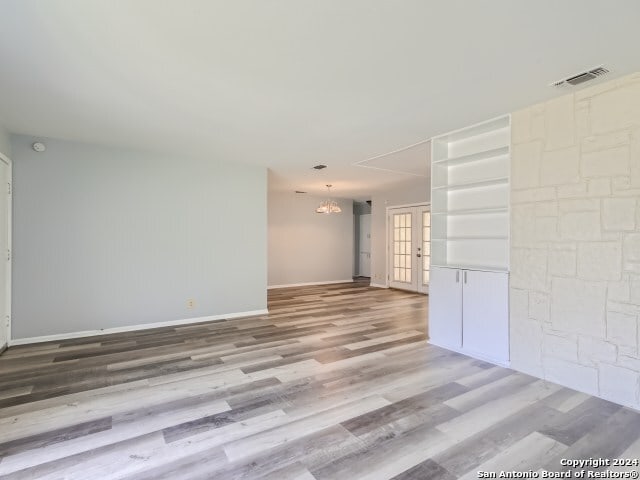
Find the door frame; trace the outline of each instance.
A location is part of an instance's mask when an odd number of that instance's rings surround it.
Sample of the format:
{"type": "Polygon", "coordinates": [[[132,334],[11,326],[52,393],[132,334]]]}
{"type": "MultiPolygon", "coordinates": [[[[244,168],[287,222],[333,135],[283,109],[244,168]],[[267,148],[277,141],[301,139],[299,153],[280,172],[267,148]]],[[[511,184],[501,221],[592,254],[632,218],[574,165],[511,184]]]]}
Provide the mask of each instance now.
{"type": "MultiPolygon", "coordinates": [[[[7,347],[11,344],[12,336],[12,306],[11,302],[12,296],[12,264],[13,260],[12,251],[12,200],[13,192],[12,169],[12,162],[10,158],[0,152],[0,160],[7,165],[8,170],[7,175],[8,189],[5,193],[7,196],[7,246],[9,258],[7,264],[5,292],[6,298],[6,312],[5,312],[7,324],[7,347]]],[[[4,321],[2,312],[0,312],[0,321],[4,321]]],[[[1,251],[0,255],[5,255],[1,251]]]]}
{"type": "Polygon", "coordinates": [[[416,203],[387,206],[385,212],[385,285],[388,289],[390,282],[390,269],[389,265],[391,260],[390,253],[390,247],[391,243],[389,226],[390,222],[390,210],[396,209],[418,207],[427,207],[431,210],[431,201],[427,202],[422,202],[416,203]]]}
{"type": "Polygon", "coordinates": [[[360,257],[361,254],[360,243],[362,239],[362,231],[361,227],[362,223],[362,217],[367,216],[369,217],[369,254],[368,258],[369,262],[369,275],[364,278],[371,278],[371,234],[372,214],[370,213],[358,215],[358,250],[358,270],[357,275],[362,276],[360,257]]]}

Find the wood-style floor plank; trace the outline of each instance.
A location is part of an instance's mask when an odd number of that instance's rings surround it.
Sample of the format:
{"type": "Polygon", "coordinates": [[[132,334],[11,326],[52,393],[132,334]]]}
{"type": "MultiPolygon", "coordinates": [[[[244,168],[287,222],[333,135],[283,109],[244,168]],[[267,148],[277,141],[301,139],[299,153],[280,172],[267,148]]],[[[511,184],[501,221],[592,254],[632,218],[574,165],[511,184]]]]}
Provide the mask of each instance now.
{"type": "Polygon", "coordinates": [[[118,479],[127,480],[188,479],[249,479],[278,480],[349,479],[394,480],[476,478],[477,470],[543,469],[561,471],[560,458],[636,456],[640,453],[640,413],[522,374],[427,344],[427,296],[400,291],[371,288],[363,280],[352,283],[269,290],[269,314],[242,318],[12,347],[0,357],[0,479],[118,479]]]}

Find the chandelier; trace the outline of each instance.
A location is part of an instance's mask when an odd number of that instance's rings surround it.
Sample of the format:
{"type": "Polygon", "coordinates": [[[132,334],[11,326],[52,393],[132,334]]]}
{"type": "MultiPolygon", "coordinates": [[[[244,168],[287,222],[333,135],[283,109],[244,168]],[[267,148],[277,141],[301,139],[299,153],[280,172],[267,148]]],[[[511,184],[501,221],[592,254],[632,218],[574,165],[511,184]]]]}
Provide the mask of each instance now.
{"type": "Polygon", "coordinates": [[[322,213],[326,214],[335,213],[341,213],[341,209],[336,202],[330,199],[330,189],[332,185],[326,185],[328,190],[328,196],[327,200],[321,202],[317,209],[316,208],[316,213],[322,213]]]}

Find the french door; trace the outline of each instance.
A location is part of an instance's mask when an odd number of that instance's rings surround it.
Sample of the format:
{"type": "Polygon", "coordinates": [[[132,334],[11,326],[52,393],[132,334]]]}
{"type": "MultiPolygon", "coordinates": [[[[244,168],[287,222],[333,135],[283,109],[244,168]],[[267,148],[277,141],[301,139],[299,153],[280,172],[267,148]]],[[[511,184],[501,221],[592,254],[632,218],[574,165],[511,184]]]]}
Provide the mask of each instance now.
{"type": "Polygon", "coordinates": [[[431,222],[430,207],[425,205],[388,209],[388,283],[390,287],[425,293],[428,293],[430,262],[430,232],[431,222]]]}

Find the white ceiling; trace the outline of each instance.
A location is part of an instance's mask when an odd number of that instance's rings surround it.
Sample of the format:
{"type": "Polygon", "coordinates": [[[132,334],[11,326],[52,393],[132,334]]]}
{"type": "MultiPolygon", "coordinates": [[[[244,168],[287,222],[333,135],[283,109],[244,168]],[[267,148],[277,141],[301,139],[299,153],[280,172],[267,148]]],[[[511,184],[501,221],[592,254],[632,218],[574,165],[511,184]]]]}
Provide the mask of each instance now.
{"type": "Polygon", "coordinates": [[[405,174],[358,167],[352,164],[411,145],[443,132],[471,124],[562,93],[548,86],[553,80],[603,63],[612,70],[609,79],[640,69],[640,3],[636,0],[439,0],[0,0],[0,121],[13,132],[132,147],[264,165],[271,169],[272,188],[323,193],[325,183],[332,183],[335,196],[366,198],[377,188],[409,178],[405,174]],[[330,167],[319,172],[310,168],[320,162],[330,167]]]}

